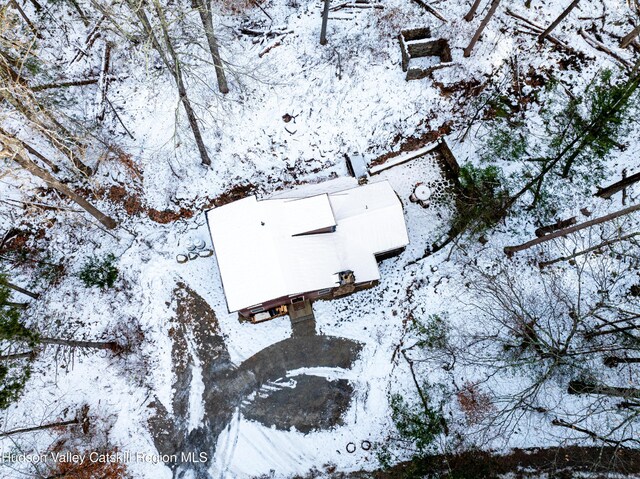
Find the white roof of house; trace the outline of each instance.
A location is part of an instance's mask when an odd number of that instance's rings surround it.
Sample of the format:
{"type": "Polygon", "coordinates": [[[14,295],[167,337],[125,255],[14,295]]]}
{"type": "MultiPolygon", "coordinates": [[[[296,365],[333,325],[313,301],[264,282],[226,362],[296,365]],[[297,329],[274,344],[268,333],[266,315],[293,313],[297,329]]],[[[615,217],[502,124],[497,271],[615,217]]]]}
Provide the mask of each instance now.
{"type": "Polygon", "coordinates": [[[229,310],[236,311],[282,297],[338,286],[338,272],[353,270],[357,283],[376,280],[380,277],[375,255],[406,246],[408,241],[402,206],[387,180],[335,192],[329,181],[325,192],[309,196],[280,197],[260,200],[253,196],[210,210],[206,213],[229,310]],[[335,232],[314,234],[307,233],[334,226],[335,232]]]}

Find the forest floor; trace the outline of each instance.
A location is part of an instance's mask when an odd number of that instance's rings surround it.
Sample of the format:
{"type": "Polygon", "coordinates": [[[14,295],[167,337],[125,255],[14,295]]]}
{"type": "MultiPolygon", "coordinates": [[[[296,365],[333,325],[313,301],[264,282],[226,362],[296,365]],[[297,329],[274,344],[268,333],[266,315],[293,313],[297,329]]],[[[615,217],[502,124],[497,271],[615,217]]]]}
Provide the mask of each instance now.
{"type": "MultiPolygon", "coordinates": [[[[177,2],[166,3],[212,166],[202,166],[171,77],[126,10],[118,12],[123,24],[104,28],[93,49],[84,47],[88,29],[68,2],[48,2],[39,53],[46,61],[39,83],[96,76],[105,41],[112,41],[113,78],[108,92],[111,109],[101,124],[92,117],[97,90],[94,84],[44,91],[69,119],[87,124],[96,150],[86,154],[96,172],[90,179],[77,175],[67,160],[20,116],[12,114],[1,126],[19,134],[63,167],[59,176],[119,222],[116,230],[104,230],[74,205],[10,161],[1,183],[1,229],[13,233],[14,254],[31,253],[36,259],[10,265],[11,279],[40,293],[39,300],[31,302],[26,320],[41,332],[53,337],[102,340],[135,338],[125,355],[49,346],[39,350],[23,395],[0,416],[2,431],[73,418],[77,409],[90,408],[91,435],[53,430],[1,439],[0,449],[44,453],[65,443],[78,452],[96,447],[150,453],[206,452],[208,463],[131,462],[127,467],[132,477],[168,479],[181,472],[226,479],[341,474],[360,478],[380,469],[379,451],[393,451],[396,476],[375,472],[376,477],[403,477],[413,452],[397,439],[390,398],[397,396],[419,404],[414,371],[449,426],[449,435],[440,434],[432,443],[436,470],[460,457],[462,471],[487,464],[492,473],[516,473],[521,466],[548,473],[547,464],[582,470],[589,459],[603,453],[602,470],[637,473],[639,466],[634,452],[627,471],[608,460],[609,449],[594,448],[593,435],[553,424],[559,418],[604,436],[639,438],[631,409],[619,409],[617,398],[567,394],[567,383],[581,370],[617,387],[638,387],[637,367],[604,368],[601,353],[572,361],[516,407],[508,408],[540,375],[538,359],[512,367],[499,363],[507,356],[497,341],[482,351],[475,335],[507,335],[483,318],[472,288],[483,273],[508,272],[533,297],[532,305],[544,298],[544,279],[557,278],[569,298],[598,298],[595,281],[576,282],[574,272],[609,268],[609,259],[632,262],[633,250],[590,255],[598,264],[561,261],[541,272],[538,263],[572,254],[625,231],[639,231],[635,216],[506,257],[504,247],[536,238],[536,228],[573,216],[580,222],[610,213],[639,200],[638,184],[607,200],[594,196],[598,188],[637,171],[640,155],[636,108],[629,132],[595,170],[588,162],[571,180],[554,173],[538,210],[523,200],[510,215],[480,235],[460,238],[432,255],[432,246],[447,236],[455,207],[446,193],[427,209],[409,200],[417,183],[434,183],[442,194],[448,186],[436,157],[427,155],[377,174],[370,181],[389,180],[403,205],[410,243],[401,255],[381,262],[379,285],[343,298],[314,303],[314,324],[294,325],[285,317],[259,324],[242,323],[228,310],[215,256],[177,264],[176,258],[194,238],[211,243],[204,211],[255,193],[261,200],[285,189],[347,178],[346,156],[359,152],[371,168],[445,137],[459,165],[500,168],[511,192],[537,172],[537,162],[486,157],[493,134],[532,124],[528,148],[537,155],[566,98],[578,99],[604,68],[623,79],[639,53],[617,46],[632,24],[628,3],[617,0],[585,0],[553,33],[560,43],[542,42],[508,11],[545,26],[561,14],[564,1],[503,2],[469,58],[462,55],[490,2],[485,2],[472,23],[462,20],[472,2],[451,0],[429,2],[448,17],[443,22],[410,0],[387,0],[381,8],[341,8],[330,13],[327,46],[318,45],[322,2],[315,0],[271,0],[220,13],[215,20],[231,88],[225,97],[214,90],[215,75],[201,37],[198,13],[177,2]],[[426,27],[450,45],[453,62],[428,78],[406,82],[398,40],[400,30],[426,27]],[[119,277],[112,288],[88,287],[78,276],[87,259],[114,255],[119,277]],[[423,346],[415,328],[435,317],[444,346],[423,346]],[[61,274],[50,281],[43,266],[58,264],[61,274]],[[463,401],[472,386],[483,403],[463,401]],[[612,56],[583,35],[595,38],[618,56],[612,56]],[[118,27],[133,35],[134,42],[119,36],[118,27]]],[[[622,278],[624,292],[640,280],[638,273],[612,269],[601,276],[622,278]]],[[[0,474],[37,474],[29,463],[13,469],[3,463],[0,474]]],[[[104,21],[92,2],[79,1],[97,25],[104,21]]],[[[40,18],[29,3],[24,1],[27,16],[40,18]]]]}

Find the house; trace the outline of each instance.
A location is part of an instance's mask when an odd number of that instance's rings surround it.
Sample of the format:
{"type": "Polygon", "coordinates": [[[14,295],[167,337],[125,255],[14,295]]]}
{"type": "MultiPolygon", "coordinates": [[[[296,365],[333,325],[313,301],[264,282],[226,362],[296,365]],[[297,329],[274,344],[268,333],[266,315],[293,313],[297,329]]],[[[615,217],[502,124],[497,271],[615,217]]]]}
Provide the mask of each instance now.
{"type": "Polygon", "coordinates": [[[401,202],[388,182],[384,181],[357,186],[357,180],[344,178],[286,192],[261,200],[252,196],[207,211],[206,216],[229,310],[249,319],[266,319],[285,310],[284,306],[319,298],[332,298],[375,285],[380,277],[378,261],[401,252],[409,242],[401,202]]]}

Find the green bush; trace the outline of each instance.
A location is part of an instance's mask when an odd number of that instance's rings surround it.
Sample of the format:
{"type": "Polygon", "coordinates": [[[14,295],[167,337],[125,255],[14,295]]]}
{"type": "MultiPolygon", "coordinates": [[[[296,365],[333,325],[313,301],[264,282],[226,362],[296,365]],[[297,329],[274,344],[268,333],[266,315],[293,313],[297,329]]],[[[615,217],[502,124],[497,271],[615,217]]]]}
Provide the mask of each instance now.
{"type": "MultiPolygon", "coordinates": [[[[411,442],[415,448],[418,457],[423,457],[433,452],[435,440],[442,431],[442,416],[436,411],[429,408],[426,410],[422,404],[408,404],[401,395],[397,394],[391,396],[392,419],[401,437],[402,438],[411,442]]],[[[428,389],[429,385],[425,383],[423,390],[428,389]]]]}
{"type": "Polygon", "coordinates": [[[505,122],[500,122],[496,121],[493,129],[486,140],[480,153],[481,159],[485,162],[490,162],[503,161],[508,162],[521,160],[527,153],[528,140],[526,134],[519,125],[511,125],[505,122]]]}
{"type": "Polygon", "coordinates": [[[503,218],[506,212],[505,205],[509,197],[508,191],[503,185],[504,181],[501,169],[495,166],[489,166],[482,168],[476,167],[468,163],[460,167],[459,180],[460,186],[456,201],[456,212],[452,221],[452,231],[457,232],[467,231],[473,233],[481,234],[492,227],[503,218]]]}
{"type": "MultiPolygon", "coordinates": [[[[38,335],[31,331],[20,322],[20,310],[17,308],[8,304],[11,294],[11,290],[3,283],[6,279],[4,275],[0,275],[0,342],[24,341],[32,347],[36,345],[38,340],[38,335]]],[[[17,361],[7,361],[0,363],[0,409],[5,409],[20,396],[26,382],[30,375],[30,368],[28,364],[19,364],[25,361],[22,360],[17,361]]]]}
{"type": "MultiPolygon", "coordinates": [[[[391,417],[399,436],[394,441],[400,448],[412,452],[411,465],[404,472],[404,478],[425,477],[420,472],[420,463],[428,458],[435,450],[437,437],[443,432],[444,419],[441,414],[430,406],[430,398],[426,392],[431,385],[424,383],[422,388],[426,405],[420,400],[415,403],[409,403],[399,394],[390,395],[391,417]]],[[[398,460],[388,447],[378,446],[377,456],[383,468],[387,469],[398,460]]]]}
{"type": "Polygon", "coordinates": [[[417,345],[422,348],[435,349],[443,349],[447,347],[449,339],[449,326],[442,317],[436,314],[434,314],[427,317],[426,320],[421,321],[416,319],[413,324],[412,327],[419,339],[417,345]]]}
{"type": "Polygon", "coordinates": [[[98,258],[94,256],[88,259],[79,272],[78,276],[87,287],[98,286],[104,289],[113,287],[118,277],[119,271],[115,265],[116,257],[111,253],[102,258],[98,258]]]}
{"type": "Polygon", "coordinates": [[[28,365],[24,367],[14,366],[10,364],[0,364],[0,410],[5,409],[11,405],[15,400],[19,398],[24,388],[26,382],[30,376],[30,368],[28,365]]]}

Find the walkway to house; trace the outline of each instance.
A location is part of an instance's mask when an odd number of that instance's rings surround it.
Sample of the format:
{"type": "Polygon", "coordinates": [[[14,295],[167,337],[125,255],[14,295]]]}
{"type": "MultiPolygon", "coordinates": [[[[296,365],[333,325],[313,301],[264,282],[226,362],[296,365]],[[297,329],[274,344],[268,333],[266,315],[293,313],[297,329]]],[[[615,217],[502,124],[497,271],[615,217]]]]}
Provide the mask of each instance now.
{"type": "Polygon", "coordinates": [[[316,334],[316,323],[311,302],[308,300],[304,300],[303,302],[295,304],[289,305],[289,315],[291,323],[293,337],[312,336],[316,334]]]}

